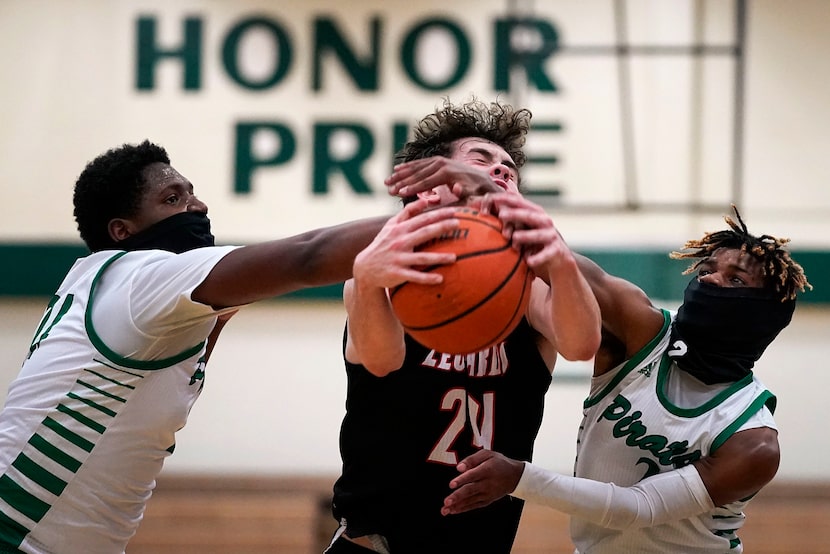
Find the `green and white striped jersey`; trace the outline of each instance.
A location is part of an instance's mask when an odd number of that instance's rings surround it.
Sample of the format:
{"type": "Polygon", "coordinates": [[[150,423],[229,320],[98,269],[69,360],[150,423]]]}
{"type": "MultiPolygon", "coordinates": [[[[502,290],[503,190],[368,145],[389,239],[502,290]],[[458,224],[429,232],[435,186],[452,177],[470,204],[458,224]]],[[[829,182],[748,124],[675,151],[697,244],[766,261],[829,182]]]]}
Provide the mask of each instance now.
{"type": "Polygon", "coordinates": [[[46,309],[16,380],[11,385],[0,419],[0,542],[28,553],[121,553],[136,530],[165,459],[174,449],[176,431],[182,428],[203,384],[205,341],[220,312],[189,299],[192,291],[231,247],[210,247],[176,255],[160,251],[128,252],[105,251],[77,260],[46,309]]]}

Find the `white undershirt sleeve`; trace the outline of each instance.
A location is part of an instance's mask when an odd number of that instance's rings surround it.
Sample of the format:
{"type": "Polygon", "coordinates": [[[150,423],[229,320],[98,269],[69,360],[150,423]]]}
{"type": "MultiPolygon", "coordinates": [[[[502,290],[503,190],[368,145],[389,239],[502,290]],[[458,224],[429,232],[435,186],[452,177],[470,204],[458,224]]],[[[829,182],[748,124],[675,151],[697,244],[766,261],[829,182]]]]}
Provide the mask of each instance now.
{"type": "Polygon", "coordinates": [[[652,476],[630,487],[621,487],[614,484],[557,474],[526,462],[518,485],[512,495],[530,502],[547,506],[607,528],[620,530],[646,527],[687,518],[712,510],[714,505],[697,470],[693,465],[652,476]]]}

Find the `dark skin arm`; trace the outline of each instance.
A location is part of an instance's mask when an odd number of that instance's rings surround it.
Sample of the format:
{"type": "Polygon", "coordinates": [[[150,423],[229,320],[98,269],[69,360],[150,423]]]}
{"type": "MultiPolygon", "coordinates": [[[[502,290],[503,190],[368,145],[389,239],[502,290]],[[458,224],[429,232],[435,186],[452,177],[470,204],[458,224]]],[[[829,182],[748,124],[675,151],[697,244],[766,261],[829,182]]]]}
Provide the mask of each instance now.
{"type": "Polygon", "coordinates": [[[582,255],[575,254],[578,266],[591,288],[600,306],[602,322],[602,340],[595,358],[594,376],[602,375],[633,355],[655,337],[662,327],[664,319],[661,311],[654,306],[642,290],[630,282],[607,273],[595,263],[582,255]]]}
{"type": "Polygon", "coordinates": [[[777,431],[766,426],[739,432],[730,437],[718,450],[694,463],[713,501],[717,506],[744,499],[756,493],[776,475],[780,460],[780,452],[777,431]]]}
{"type": "MultiPolygon", "coordinates": [[[[352,259],[372,238],[388,218],[382,217],[311,231],[284,239],[243,247],[230,253],[217,263],[205,279],[191,294],[193,300],[219,309],[231,306],[238,306],[308,287],[335,283],[350,278],[352,259]]],[[[226,323],[236,311],[219,317],[207,340],[205,362],[209,361],[213,350],[226,323]]]]}
{"type": "Polygon", "coordinates": [[[213,329],[207,339],[205,355],[205,362],[208,362],[213,350],[224,327],[231,317],[238,312],[235,310],[229,313],[225,314],[218,317],[213,329]]]}
{"type": "Polygon", "coordinates": [[[287,238],[246,246],[233,251],[219,261],[202,283],[193,291],[192,300],[218,308],[242,305],[309,287],[326,285],[343,281],[351,276],[351,267],[355,255],[366,246],[380,229],[387,218],[383,217],[354,222],[310,231],[287,238]]]}
{"type": "MultiPolygon", "coordinates": [[[[352,276],[352,267],[355,256],[370,243],[389,217],[377,217],[314,230],[283,239],[247,246],[234,250],[218,262],[202,283],[193,292],[192,299],[218,309],[233,306],[238,306],[284,294],[309,287],[328,285],[344,281],[352,276]]],[[[428,217],[435,221],[446,219],[453,210],[434,210],[429,212],[428,217]]],[[[404,210],[416,214],[426,207],[426,202],[418,201],[407,206],[404,210]]]]}

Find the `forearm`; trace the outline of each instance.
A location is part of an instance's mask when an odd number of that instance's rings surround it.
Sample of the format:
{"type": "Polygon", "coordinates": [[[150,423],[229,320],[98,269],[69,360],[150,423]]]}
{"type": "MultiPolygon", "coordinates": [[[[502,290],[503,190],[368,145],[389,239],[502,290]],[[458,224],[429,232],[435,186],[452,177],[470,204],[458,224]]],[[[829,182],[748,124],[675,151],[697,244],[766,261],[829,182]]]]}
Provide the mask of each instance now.
{"type": "Polygon", "coordinates": [[[384,376],[402,366],[405,353],[404,334],[403,328],[393,312],[385,289],[376,287],[363,287],[358,279],[350,281],[346,297],[348,321],[347,360],[364,365],[368,371],[378,376],[384,376]]]}
{"type": "Polygon", "coordinates": [[[383,217],[362,220],[315,230],[283,239],[242,247],[225,256],[214,268],[202,284],[194,291],[193,299],[218,308],[241,305],[284,294],[308,287],[329,285],[344,281],[351,277],[354,256],[371,242],[387,218],[383,217]]]}
{"type": "Polygon", "coordinates": [[[570,257],[558,262],[555,269],[549,272],[550,286],[548,304],[551,314],[558,352],[567,360],[589,360],[595,355],[601,341],[601,315],[597,301],[590,287],[578,268],[574,259],[570,257]]]}
{"type": "MultiPolygon", "coordinates": [[[[300,270],[296,277],[302,287],[321,286],[343,282],[351,277],[355,257],[372,241],[388,219],[387,217],[377,217],[310,231],[296,237],[302,246],[297,250],[296,255],[288,257],[288,261],[293,261],[300,270]]],[[[282,270],[291,270],[284,266],[282,270]]]]}
{"type": "Polygon", "coordinates": [[[714,506],[696,468],[692,465],[650,477],[631,487],[621,487],[614,484],[567,476],[548,471],[527,462],[518,485],[512,495],[530,502],[547,506],[603,527],[620,530],[646,527],[688,518],[712,510],[714,506]]]}

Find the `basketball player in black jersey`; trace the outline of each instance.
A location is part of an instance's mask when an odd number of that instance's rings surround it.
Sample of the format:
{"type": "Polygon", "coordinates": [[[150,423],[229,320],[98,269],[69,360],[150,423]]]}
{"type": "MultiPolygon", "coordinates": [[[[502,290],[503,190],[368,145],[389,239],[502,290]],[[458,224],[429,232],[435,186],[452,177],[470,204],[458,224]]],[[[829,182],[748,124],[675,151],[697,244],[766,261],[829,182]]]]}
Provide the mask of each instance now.
{"type": "Polygon", "coordinates": [[[407,281],[429,282],[437,276],[417,271],[422,262],[413,248],[424,241],[419,229],[403,212],[392,218],[368,247],[355,259],[353,279],[343,289],[348,318],[343,345],[349,389],[340,440],[344,471],[334,486],[333,515],[341,524],[327,552],[451,553],[482,552],[493,554],[510,552],[524,503],[509,496],[485,508],[458,515],[441,516],[441,508],[457,463],[482,447],[529,460],[542,419],[544,400],[557,354],[573,360],[591,359],[600,343],[600,322],[597,302],[576,265],[575,259],[544,210],[523,198],[519,191],[519,167],[526,161],[522,149],[531,113],[498,103],[487,104],[474,99],[457,107],[448,102],[417,124],[414,137],[398,155],[396,162],[430,158],[430,167],[423,171],[431,179],[443,179],[442,185],[420,196],[440,206],[457,202],[456,183],[480,183],[483,189],[495,185],[511,194],[508,209],[515,210],[517,225],[514,236],[524,236],[526,261],[536,274],[528,310],[516,330],[503,342],[484,351],[455,356],[429,350],[405,334],[390,307],[386,289],[407,281]]]}

